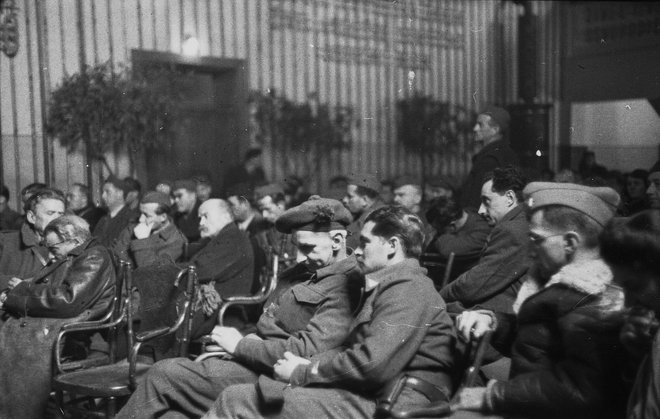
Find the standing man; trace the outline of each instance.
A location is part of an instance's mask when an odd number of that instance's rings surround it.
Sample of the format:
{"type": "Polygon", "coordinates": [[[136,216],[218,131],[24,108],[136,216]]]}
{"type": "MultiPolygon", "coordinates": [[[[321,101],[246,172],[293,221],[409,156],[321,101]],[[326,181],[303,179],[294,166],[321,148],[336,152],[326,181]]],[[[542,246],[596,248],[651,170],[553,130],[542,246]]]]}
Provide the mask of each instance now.
{"type": "MultiPolygon", "coordinates": [[[[355,252],[360,268],[366,276],[364,304],[351,325],[348,338],[340,348],[324,352],[309,358],[303,358],[288,352],[274,366],[275,377],[289,385],[284,388],[282,406],[267,406],[262,403],[254,385],[238,385],[227,388],[205,418],[258,417],[316,418],[325,417],[348,418],[374,418],[377,400],[387,395],[393,384],[403,375],[414,377],[435,390],[437,396],[448,401],[452,390],[453,347],[455,342],[453,324],[425,269],[419,265],[418,258],[422,250],[423,236],[421,219],[400,206],[386,206],[373,211],[367,216],[360,237],[360,246],[355,252]]],[[[399,405],[417,405],[428,402],[430,396],[412,388],[404,388],[398,400],[399,405]]]]}
{"type": "Polygon", "coordinates": [[[197,199],[196,188],[196,183],[190,179],[182,179],[174,181],[173,191],[174,201],[176,205],[176,212],[174,216],[174,222],[179,229],[186,237],[189,243],[194,243],[200,241],[200,232],[198,226],[198,213],[201,202],[197,199]]]}
{"type": "Polygon", "coordinates": [[[348,181],[346,189],[346,194],[342,200],[343,204],[351,213],[354,221],[348,226],[349,234],[347,244],[350,248],[354,249],[359,246],[359,236],[366,218],[370,212],[383,205],[380,196],[381,183],[374,174],[363,173],[365,174],[354,174],[348,181]]]}
{"type": "Polygon", "coordinates": [[[511,312],[523,275],[527,272],[528,266],[527,248],[528,244],[528,225],[522,202],[522,191],[526,184],[525,178],[517,168],[509,167],[501,169],[495,169],[483,185],[481,192],[481,205],[478,212],[493,228],[477,264],[445,287],[440,293],[453,313],[460,313],[464,309],[479,304],[481,307],[504,312],[511,312]]]}
{"type": "Polygon", "coordinates": [[[25,204],[26,220],[18,231],[0,232],[0,290],[7,289],[9,281],[18,279],[23,280],[33,277],[40,269],[47,265],[49,258],[48,249],[43,245],[44,229],[51,221],[63,215],[65,211],[64,197],[60,191],[46,188],[40,190],[32,195],[25,204]]]}
{"type": "Polygon", "coordinates": [[[134,267],[144,267],[162,261],[177,262],[184,253],[184,248],[187,242],[185,236],[178,230],[169,216],[170,210],[170,203],[169,196],[161,192],[151,191],[144,195],[140,202],[139,208],[140,214],[139,223],[129,225],[118,238],[113,250],[122,259],[132,261],[134,267]]]}
{"type": "Polygon", "coordinates": [[[474,130],[474,139],[477,152],[472,159],[472,167],[461,189],[460,202],[463,207],[477,209],[480,205],[480,193],[485,175],[496,168],[516,164],[518,158],[505,137],[510,121],[510,115],[505,109],[498,107],[488,107],[478,115],[474,130]]]}
{"type": "Polygon", "coordinates": [[[494,329],[492,343],[495,348],[511,355],[511,369],[508,381],[491,380],[486,387],[466,388],[459,395],[459,408],[478,412],[471,418],[491,414],[509,417],[576,418],[624,418],[626,392],[622,383],[619,335],[620,324],[612,315],[619,315],[624,303],[622,290],[613,284],[613,273],[600,255],[599,236],[604,226],[615,214],[619,201],[619,195],[611,188],[559,183],[533,182],[524,189],[524,197],[529,210],[529,239],[534,267],[526,278],[516,300],[513,314],[483,310],[467,311],[457,318],[457,327],[465,337],[478,336],[488,329],[494,329]]]}
{"type": "Polygon", "coordinates": [[[126,195],[128,191],[128,187],[125,182],[111,174],[105,181],[103,185],[102,200],[108,209],[108,213],[100,219],[93,231],[93,235],[97,238],[99,242],[109,248],[111,248],[121,233],[130,223],[134,222],[138,217],[137,213],[131,209],[126,203],[126,195]]]}
{"type": "Polygon", "coordinates": [[[92,201],[89,189],[86,185],[79,183],[74,183],[69,189],[66,196],[67,202],[67,209],[86,220],[90,227],[90,231],[93,231],[96,225],[105,214],[104,210],[95,206],[92,201]]]}
{"type": "Polygon", "coordinates": [[[149,418],[169,416],[199,417],[207,411],[225,388],[232,384],[257,382],[260,374],[272,376],[274,363],[288,352],[305,357],[339,346],[346,338],[359,293],[351,294],[352,285],[360,286],[362,279],[355,258],[347,255],[345,246],[346,226],[350,221],[350,213],[344,209],[338,200],[318,199],[308,201],[287,211],[278,219],[277,228],[296,237],[305,258],[296,267],[280,275],[277,288],[266,303],[267,307],[257,323],[255,334],[243,336],[234,328],[216,326],[211,337],[232,356],[228,358],[210,358],[198,363],[182,358],[165,360],[155,364],[126,405],[119,413],[118,418],[149,418]]]}

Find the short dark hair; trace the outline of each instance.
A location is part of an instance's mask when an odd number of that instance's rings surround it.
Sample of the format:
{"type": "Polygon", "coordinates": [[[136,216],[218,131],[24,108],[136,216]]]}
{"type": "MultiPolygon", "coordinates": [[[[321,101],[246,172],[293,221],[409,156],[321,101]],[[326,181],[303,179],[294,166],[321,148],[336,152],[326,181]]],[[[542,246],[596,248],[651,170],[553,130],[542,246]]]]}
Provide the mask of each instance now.
{"type": "Polygon", "coordinates": [[[340,175],[338,175],[331,178],[330,177],[329,184],[330,186],[337,185],[341,184],[340,185],[344,187],[348,184],[349,180],[346,176],[340,175]]]}
{"type": "Polygon", "coordinates": [[[585,214],[575,209],[561,205],[550,205],[529,211],[529,216],[538,211],[542,211],[543,218],[543,222],[552,227],[565,230],[573,230],[579,233],[583,237],[586,248],[596,248],[599,244],[599,236],[604,228],[592,218],[585,214]]]}
{"type": "Polygon", "coordinates": [[[614,266],[627,266],[635,270],[650,272],[656,275],[660,275],[660,265],[658,261],[660,257],[660,209],[651,209],[636,214],[629,218],[614,218],[608,223],[600,236],[600,252],[605,261],[614,266]]]}
{"type": "Polygon", "coordinates": [[[36,205],[43,200],[50,199],[58,200],[66,205],[66,201],[63,193],[57,189],[51,188],[45,188],[36,191],[26,202],[24,206],[24,212],[30,211],[35,212],[36,205]]]}
{"type": "Polygon", "coordinates": [[[169,215],[171,211],[171,206],[166,205],[159,203],[156,208],[154,212],[158,215],[160,215],[164,214],[169,215]]]}
{"type": "Polygon", "coordinates": [[[373,200],[375,200],[379,198],[380,197],[380,193],[369,188],[360,185],[356,185],[356,193],[360,196],[364,197],[364,196],[368,197],[373,200]]]}
{"type": "MultiPolygon", "coordinates": [[[[36,191],[47,188],[47,185],[43,183],[36,182],[28,185],[24,187],[21,191],[21,196],[24,197],[28,195],[32,196],[36,191]]],[[[29,200],[29,196],[28,197],[29,200]]]]}
{"type": "Polygon", "coordinates": [[[126,185],[128,191],[136,191],[140,193],[142,189],[141,184],[138,180],[132,177],[125,177],[123,181],[126,185]]]}
{"type": "Polygon", "coordinates": [[[485,176],[483,184],[491,180],[493,181],[492,190],[498,193],[502,194],[509,190],[514,192],[518,202],[523,202],[523,196],[522,192],[527,183],[527,179],[522,170],[515,166],[510,165],[503,168],[496,168],[485,176]]]}
{"type": "Polygon", "coordinates": [[[421,254],[424,241],[424,230],[423,223],[419,217],[404,207],[397,205],[389,205],[377,209],[370,213],[365,219],[365,223],[371,221],[375,224],[372,230],[372,234],[387,239],[393,237],[397,237],[402,242],[404,252],[407,257],[411,257],[418,258],[421,254]]]}
{"type": "Polygon", "coordinates": [[[457,200],[450,197],[438,197],[431,200],[429,204],[429,207],[425,214],[427,219],[430,224],[445,227],[449,225],[450,223],[459,219],[463,216],[463,209],[457,200]]]}

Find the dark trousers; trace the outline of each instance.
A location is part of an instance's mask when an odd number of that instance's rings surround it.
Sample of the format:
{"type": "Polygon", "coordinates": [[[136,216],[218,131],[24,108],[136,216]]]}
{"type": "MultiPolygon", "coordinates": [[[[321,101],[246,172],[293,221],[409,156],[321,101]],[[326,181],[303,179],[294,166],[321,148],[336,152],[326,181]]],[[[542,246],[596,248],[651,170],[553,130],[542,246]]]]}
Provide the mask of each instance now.
{"type": "Polygon", "coordinates": [[[256,383],[258,376],[249,369],[236,362],[217,358],[210,358],[200,362],[196,362],[183,358],[174,358],[157,362],[148,372],[127,403],[115,418],[177,418],[200,417],[206,413],[225,388],[233,384],[250,383],[256,383]]]}

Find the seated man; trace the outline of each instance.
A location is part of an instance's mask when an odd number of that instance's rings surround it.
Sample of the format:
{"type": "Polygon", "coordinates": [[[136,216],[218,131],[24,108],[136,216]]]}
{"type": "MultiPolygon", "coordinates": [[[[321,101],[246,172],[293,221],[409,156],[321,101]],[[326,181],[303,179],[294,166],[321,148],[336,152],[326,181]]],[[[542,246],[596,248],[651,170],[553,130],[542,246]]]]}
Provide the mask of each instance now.
{"type": "Polygon", "coordinates": [[[140,214],[139,223],[129,225],[120,235],[113,248],[116,254],[123,260],[131,261],[136,268],[151,265],[161,261],[167,261],[176,262],[182,257],[187,240],[183,234],[177,229],[169,215],[170,211],[170,200],[168,195],[160,192],[153,191],[145,194],[140,201],[139,208],[140,214]]]}
{"type": "Polygon", "coordinates": [[[44,230],[44,243],[55,258],[32,279],[22,281],[14,279],[0,295],[0,306],[2,313],[0,324],[0,386],[3,390],[0,394],[0,417],[38,418],[43,416],[50,389],[52,347],[59,327],[75,318],[77,321],[98,318],[107,311],[115,293],[115,266],[110,252],[92,238],[86,221],[76,215],[65,215],[52,221],[44,230]],[[20,384],[15,384],[17,376],[21,377],[20,384]]]}
{"type": "Polygon", "coordinates": [[[464,389],[459,395],[459,408],[477,412],[472,417],[481,417],[481,413],[503,415],[511,417],[592,418],[622,417],[622,404],[616,404],[626,395],[620,385],[618,330],[619,324],[607,319],[623,307],[623,292],[612,283],[612,272],[600,256],[598,237],[604,226],[615,214],[619,200],[618,194],[610,188],[554,183],[534,182],[525,187],[524,194],[530,215],[529,237],[534,267],[523,283],[514,306],[515,313],[495,313],[487,310],[467,311],[457,317],[457,328],[466,338],[472,334],[478,336],[490,328],[495,330],[492,342],[494,347],[511,357],[510,381],[490,381],[486,387],[464,389]]]}
{"type": "Polygon", "coordinates": [[[173,191],[174,201],[176,205],[176,212],[174,215],[174,222],[179,229],[186,237],[189,243],[194,243],[200,241],[200,236],[198,228],[198,213],[201,202],[198,200],[196,192],[196,183],[190,179],[179,179],[174,182],[173,191]]]}
{"type": "Polygon", "coordinates": [[[621,342],[629,352],[628,356],[637,370],[634,385],[627,404],[626,419],[657,418],[660,411],[660,331],[660,267],[657,262],[660,257],[660,210],[642,211],[628,219],[613,219],[601,236],[601,253],[612,268],[615,281],[623,287],[628,308],[624,324],[620,333],[621,342]]]}
{"type": "Polygon", "coordinates": [[[91,197],[89,187],[80,183],[73,183],[70,187],[66,195],[67,205],[67,209],[69,212],[79,216],[86,220],[90,226],[90,231],[94,231],[96,225],[105,214],[105,211],[94,204],[91,197]]]}
{"type": "Polygon", "coordinates": [[[346,187],[345,194],[342,200],[345,207],[350,211],[353,216],[353,222],[348,226],[349,236],[347,244],[352,250],[359,246],[359,237],[366,218],[371,211],[383,206],[383,202],[380,196],[380,192],[381,185],[376,175],[369,173],[354,173],[351,176],[346,187]]]}
{"type": "Polygon", "coordinates": [[[115,175],[111,175],[104,181],[103,190],[101,197],[104,204],[107,208],[107,213],[98,222],[92,231],[94,235],[100,243],[110,248],[112,247],[123,230],[138,218],[138,213],[127,205],[126,199],[129,187],[125,181],[118,179],[115,175]]]}
{"type": "Polygon", "coordinates": [[[452,271],[458,275],[464,272],[475,264],[486,244],[491,228],[485,220],[474,212],[464,210],[454,198],[440,197],[432,200],[426,213],[427,219],[437,232],[427,247],[426,252],[437,253],[445,260],[454,252],[456,258],[452,271]]]}
{"type": "Polygon", "coordinates": [[[261,232],[255,234],[256,241],[262,251],[266,256],[266,262],[269,267],[271,265],[270,256],[277,254],[279,258],[280,265],[280,269],[283,270],[294,265],[296,257],[296,248],[291,235],[282,233],[275,227],[275,223],[278,217],[287,209],[286,204],[284,190],[279,184],[268,184],[257,187],[254,191],[254,197],[259,211],[268,227],[263,228],[261,232]]]}
{"type": "Polygon", "coordinates": [[[277,221],[277,226],[282,232],[293,233],[304,257],[300,264],[281,275],[276,291],[268,299],[264,313],[259,320],[256,334],[243,337],[236,329],[217,326],[213,331],[213,338],[232,356],[227,359],[210,358],[198,363],[185,359],[173,359],[159,362],[154,365],[127,404],[119,413],[118,418],[152,418],[170,414],[189,417],[198,417],[205,413],[225,387],[237,383],[255,383],[259,374],[272,374],[274,364],[287,351],[306,357],[337,346],[345,339],[359,293],[351,293],[351,285],[361,286],[362,280],[355,258],[347,256],[345,243],[346,227],[351,221],[350,215],[337,200],[317,199],[308,201],[285,212],[277,221]]]}
{"type": "MultiPolygon", "coordinates": [[[[325,417],[348,418],[373,418],[377,399],[387,394],[392,384],[405,374],[424,381],[447,399],[451,393],[452,385],[450,373],[453,365],[452,351],[455,341],[453,325],[445,309],[445,305],[417,260],[423,243],[422,222],[417,216],[400,206],[387,206],[375,210],[366,217],[360,238],[361,245],[355,252],[360,268],[367,275],[363,306],[353,322],[347,339],[340,348],[320,353],[308,359],[287,352],[274,366],[275,377],[288,384],[283,391],[283,404],[279,406],[263,404],[255,385],[235,385],[225,390],[205,418],[226,417],[265,417],[316,418],[325,417]]],[[[406,387],[398,399],[402,405],[425,403],[430,396],[406,387]]]]}
{"type": "Polygon", "coordinates": [[[527,248],[528,244],[527,234],[528,230],[522,199],[522,191],[526,183],[524,175],[516,168],[510,166],[502,169],[495,169],[486,179],[481,191],[482,203],[478,213],[493,227],[477,264],[442,289],[440,293],[447,303],[450,312],[459,313],[468,308],[478,305],[483,308],[499,311],[510,312],[522,279],[528,268],[527,248]]]}
{"type": "Polygon", "coordinates": [[[42,243],[45,227],[54,219],[63,215],[65,211],[64,197],[59,191],[46,188],[32,194],[25,204],[26,218],[19,231],[0,232],[0,290],[7,288],[10,279],[16,278],[21,280],[31,278],[48,263],[49,255],[48,249],[42,243]]]}

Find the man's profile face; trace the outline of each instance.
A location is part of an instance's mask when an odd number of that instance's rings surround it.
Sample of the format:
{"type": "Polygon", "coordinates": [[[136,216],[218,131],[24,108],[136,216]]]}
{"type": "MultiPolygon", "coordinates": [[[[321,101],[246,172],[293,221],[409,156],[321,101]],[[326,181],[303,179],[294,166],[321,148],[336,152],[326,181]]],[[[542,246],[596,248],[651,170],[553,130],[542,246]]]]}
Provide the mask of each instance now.
{"type": "Polygon", "coordinates": [[[41,199],[36,205],[34,211],[28,209],[26,216],[28,221],[39,234],[42,234],[46,226],[53,220],[63,215],[65,211],[65,206],[63,202],[57,199],[41,199]]]}
{"type": "Polygon", "coordinates": [[[274,224],[276,220],[285,210],[283,203],[278,203],[274,202],[271,196],[266,196],[258,200],[258,207],[264,219],[265,219],[269,222],[274,224]]]}
{"type": "Polygon", "coordinates": [[[299,254],[299,261],[301,258],[310,270],[316,270],[332,264],[334,254],[333,249],[333,241],[328,232],[296,231],[295,236],[295,241],[299,254]]]}
{"type": "Polygon", "coordinates": [[[68,208],[75,211],[84,208],[87,204],[87,199],[86,195],[82,192],[78,186],[73,186],[66,195],[67,202],[68,208]]]}
{"type": "Polygon", "coordinates": [[[565,243],[563,232],[553,228],[545,223],[543,217],[543,210],[537,210],[532,214],[529,224],[529,231],[530,243],[529,254],[534,262],[536,270],[542,279],[548,279],[568,263],[566,253],[564,249],[565,243]]]}
{"type": "Polygon", "coordinates": [[[198,212],[199,216],[199,226],[200,236],[203,238],[209,238],[217,236],[226,225],[228,215],[223,214],[223,211],[216,205],[212,205],[211,201],[207,201],[201,205],[198,212]]]}
{"type": "Polygon", "coordinates": [[[506,193],[500,194],[492,189],[493,181],[490,180],[482,185],[481,196],[481,204],[478,213],[481,216],[492,226],[496,225],[511,209],[511,200],[506,193]]]}
{"type": "Polygon", "coordinates": [[[364,198],[358,194],[357,189],[358,189],[357,185],[349,184],[346,189],[346,194],[342,200],[342,202],[344,205],[352,214],[357,215],[361,214],[366,206],[366,202],[364,198]]]}
{"type": "Polygon", "coordinates": [[[190,213],[194,209],[197,199],[195,191],[190,191],[184,188],[179,188],[174,191],[174,201],[177,207],[177,211],[181,213],[190,213]]]}
{"type": "Polygon", "coordinates": [[[246,198],[241,196],[232,195],[227,198],[227,200],[231,207],[232,212],[234,216],[234,220],[240,223],[248,219],[250,211],[250,205],[246,198]]]}
{"type": "Polygon", "coordinates": [[[413,185],[402,185],[394,190],[394,202],[399,205],[401,205],[411,211],[415,211],[415,207],[421,203],[422,197],[418,188],[413,185]]]}
{"type": "Polygon", "coordinates": [[[646,191],[647,196],[649,199],[650,207],[656,209],[660,209],[660,172],[654,172],[649,174],[648,178],[649,182],[649,186],[646,191]]]}
{"type": "Polygon", "coordinates": [[[113,208],[118,207],[125,204],[125,200],[124,193],[121,189],[116,187],[111,183],[108,182],[103,185],[102,194],[101,196],[102,200],[108,208],[113,208]]]}
{"type": "Polygon", "coordinates": [[[384,238],[373,234],[373,228],[376,224],[372,221],[368,221],[361,230],[360,237],[360,243],[357,249],[355,249],[355,253],[359,266],[364,274],[375,272],[387,266],[388,256],[392,250],[391,244],[384,238]]]}
{"type": "Polygon", "coordinates": [[[474,140],[478,147],[481,148],[488,143],[491,139],[495,137],[499,131],[495,126],[491,125],[491,116],[484,114],[480,114],[477,118],[476,124],[473,128],[474,136],[474,140]]]}

